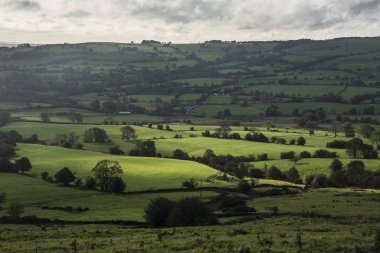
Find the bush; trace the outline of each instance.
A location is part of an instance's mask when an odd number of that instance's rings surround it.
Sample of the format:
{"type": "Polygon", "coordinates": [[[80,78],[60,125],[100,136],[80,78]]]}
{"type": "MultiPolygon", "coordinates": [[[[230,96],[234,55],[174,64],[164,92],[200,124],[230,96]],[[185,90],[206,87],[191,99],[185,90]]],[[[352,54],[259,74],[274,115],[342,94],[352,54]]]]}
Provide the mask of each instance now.
{"type": "Polygon", "coordinates": [[[310,152],[306,151],[302,151],[300,154],[300,158],[311,158],[312,156],[310,152]]]}
{"type": "Polygon", "coordinates": [[[249,175],[254,178],[262,179],[265,178],[265,172],[264,170],[253,168],[255,169],[251,169],[249,172],[249,175]]]}
{"type": "Polygon", "coordinates": [[[327,150],[319,149],[321,150],[316,150],[313,156],[313,158],[336,158],[338,157],[336,153],[337,152],[331,152],[327,150]]]}
{"type": "Polygon", "coordinates": [[[280,158],[283,159],[293,159],[295,157],[295,153],[294,151],[290,151],[288,152],[283,152],[280,154],[280,158]]]}
{"type": "Polygon", "coordinates": [[[244,180],[241,180],[238,185],[238,191],[245,194],[249,194],[251,192],[252,188],[252,183],[251,185],[248,181],[244,180]]]}
{"type": "Polygon", "coordinates": [[[126,189],[126,185],[122,178],[120,177],[115,177],[111,178],[111,179],[109,188],[110,192],[115,193],[122,193],[126,189]]]}
{"type": "Polygon", "coordinates": [[[331,142],[328,142],[326,145],[327,149],[328,148],[345,149],[346,148],[347,142],[348,141],[340,140],[335,140],[331,142]]]}
{"type": "Polygon", "coordinates": [[[176,159],[185,160],[189,160],[190,158],[187,152],[184,151],[180,149],[177,149],[173,151],[173,153],[172,158],[176,159]]]}
{"type": "Polygon", "coordinates": [[[191,179],[186,181],[185,180],[182,184],[182,187],[187,188],[189,190],[194,190],[197,186],[198,184],[196,180],[195,179],[191,179]]]}
{"type": "Polygon", "coordinates": [[[247,204],[246,198],[243,197],[238,195],[232,195],[224,193],[220,194],[216,200],[217,204],[217,209],[221,211],[226,214],[234,214],[245,213],[255,211],[255,209],[253,208],[248,207],[247,204]]]}
{"type": "Polygon", "coordinates": [[[299,174],[298,170],[294,167],[290,168],[286,173],[287,181],[297,184],[303,183],[302,182],[302,181],[299,175],[299,174]]]}
{"type": "Polygon", "coordinates": [[[268,158],[268,154],[265,153],[263,154],[258,155],[257,161],[266,161],[270,158],[268,158]]]}
{"type": "Polygon", "coordinates": [[[114,147],[109,148],[109,152],[110,154],[119,155],[124,155],[124,151],[118,146],[114,146],[114,147]]]}
{"type": "Polygon", "coordinates": [[[271,166],[266,172],[266,176],[268,179],[281,180],[286,180],[286,175],[280,170],[275,166],[271,166]]]}
{"type": "Polygon", "coordinates": [[[167,221],[171,211],[173,204],[173,202],[166,198],[162,197],[157,197],[159,198],[152,199],[148,204],[144,211],[144,217],[149,224],[153,227],[162,227],[167,225],[167,221]]]}
{"type": "Polygon", "coordinates": [[[46,172],[42,172],[41,175],[42,180],[46,181],[47,177],[49,176],[48,172],[44,171],[46,172]]]}
{"type": "Polygon", "coordinates": [[[307,175],[305,178],[305,184],[314,186],[315,187],[321,188],[329,186],[328,185],[328,180],[326,176],[322,174],[319,174],[315,175],[307,175]]]}
{"type": "Polygon", "coordinates": [[[301,136],[301,138],[300,136],[297,140],[297,145],[304,146],[306,143],[306,139],[305,138],[301,136]]]}
{"type": "Polygon", "coordinates": [[[7,213],[11,218],[16,219],[20,217],[23,212],[24,214],[24,206],[19,202],[12,202],[8,208],[7,213]]]}
{"type": "Polygon", "coordinates": [[[75,181],[76,177],[75,174],[68,168],[66,167],[62,169],[55,174],[55,179],[56,183],[57,183],[65,187],[67,187],[70,183],[75,181]]]}
{"type": "Polygon", "coordinates": [[[95,190],[97,185],[96,180],[94,178],[90,177],[88,179],[87,177],[85,184],[84,183],[84,188],[88,190],[95,190]]]}
{"type": "Polygon", "coordinates": [[[186,197],[181,199],[173,205],[168,218],[168,225],[173,226],[190,226],[211,225],[216,224],[217,222],[216,218],[210,208],[198,198],[194,197],[186,197]]]}

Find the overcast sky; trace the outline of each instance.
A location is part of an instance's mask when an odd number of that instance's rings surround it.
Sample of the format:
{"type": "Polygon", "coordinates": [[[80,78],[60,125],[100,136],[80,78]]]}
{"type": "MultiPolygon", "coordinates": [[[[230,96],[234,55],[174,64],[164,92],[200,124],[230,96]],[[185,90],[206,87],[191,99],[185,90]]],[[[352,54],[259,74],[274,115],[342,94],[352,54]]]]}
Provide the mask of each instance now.
{"type": "Polygon", "coordinates": [[[229,40],[279,40],[305,38],[320,39],[353,36],[380,36],[380,0],[0,0],[0,41],[17,42],[46,43],[78,42],[93,41],[137,42],[146,39],[177,42],[197,42],[214,39],[229,40]]]}

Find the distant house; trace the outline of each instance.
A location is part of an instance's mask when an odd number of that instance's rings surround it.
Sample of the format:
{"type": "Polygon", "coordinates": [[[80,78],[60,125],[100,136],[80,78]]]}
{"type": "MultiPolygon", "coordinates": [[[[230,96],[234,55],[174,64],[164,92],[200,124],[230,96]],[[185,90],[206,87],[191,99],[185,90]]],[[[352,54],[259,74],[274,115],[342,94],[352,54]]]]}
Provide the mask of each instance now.
{"type": "Polygon", "coordinates": [[[129,111],[122,111],[118,113],[122,115],[128,115],[133,113],[129,111]]]}

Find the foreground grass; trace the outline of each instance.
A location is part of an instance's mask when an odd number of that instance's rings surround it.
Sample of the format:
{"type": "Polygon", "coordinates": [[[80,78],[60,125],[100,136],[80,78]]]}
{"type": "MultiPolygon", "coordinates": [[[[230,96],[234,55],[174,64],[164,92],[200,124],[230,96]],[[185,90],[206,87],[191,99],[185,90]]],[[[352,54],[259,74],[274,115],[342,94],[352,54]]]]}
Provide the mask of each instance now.
{"type": "Polygon", "coordinates": [[[5,225],[0,228],[1,241],[0,252],[121,252],[231,252],[358,252],[357,250],[363,249],[359,252],[367,252],[373,247],[375,230],[379,228],[380,223],[361,223],[354,226],[347,224],[341,224],[323,219],[315,218],[279,217],[270,219],[259,220],[242,224],[219,226],[169,229],[131,229],[127,227],[106,225],[54,226],[5,225]],[[241,251],[242,247],[251,249],[251,251],[241,251]]]}

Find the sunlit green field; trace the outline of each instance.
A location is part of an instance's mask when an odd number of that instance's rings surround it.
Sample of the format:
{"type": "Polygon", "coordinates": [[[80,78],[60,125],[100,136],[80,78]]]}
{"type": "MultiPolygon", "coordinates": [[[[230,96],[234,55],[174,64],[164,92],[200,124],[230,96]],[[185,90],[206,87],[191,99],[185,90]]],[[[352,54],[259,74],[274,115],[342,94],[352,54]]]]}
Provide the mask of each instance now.
{"type": "Polygon", "coordinates": [[[218,172],[207,166],[194,162],[171,159],[138,157],[118,156],[95,152],[39,145],[27,144],[18,144],[18,156],[25,156],[29,158],[33,166],[31,173],[37,177],[46,170],[50,175],[54,175],[56,172],[64,167],[69,167],[72,171],[76,172],[77,177],[85,179],[86,177],[91,176],[91,170],[100,160],[111,160],[119,162],[123,170],[123,178],[127,185],[127,191],[131,191],[153,189],[157,189],[180,188],[183,181],[193,178],[199,180],[204,179],[218,172]]]}
{"type": "MultiPolygon", "coordinates": [[[[25,207],[25,215],[34,215],[43,218],[66,220],[104,221],[117,220],[144,221],[143,215],[143,211],[148,202],[155,197],[162,196],[172,199],[177,199],[184,196],[199,196],[199,192],[149,193],[116,195],[103,193],[96,191],[91,191],[75,189],[70,187],[61,187],[44,181],[38,177],[33,177],[9,174],[1,174],[0,181],[0,192],[6,192],[9,202],[14,201],[20,201],[25,207]],[[41,207],[48,207],[52,208],[57,207],[89,208],[89,211],[78,213],[59,210],[52,210],[44,209],[41,207]]],[[[214,192],[203,191],[202,195],[205,200],[212,196],[216,196],[214,192]]],[[[141,189],[145,188],[141,186],[150,183],[140,181],[141,189]]],[[[3,209],[0,214],[5,214],[6,209],[3,209]]],[[[32,169],[38,171],[38,165],[32,169]]],[[[127,187],[133,176],[127,182],[127,187]]],[[[51,172],[56,171],[52,168],[51,172]]]]}

